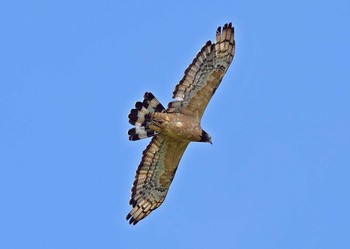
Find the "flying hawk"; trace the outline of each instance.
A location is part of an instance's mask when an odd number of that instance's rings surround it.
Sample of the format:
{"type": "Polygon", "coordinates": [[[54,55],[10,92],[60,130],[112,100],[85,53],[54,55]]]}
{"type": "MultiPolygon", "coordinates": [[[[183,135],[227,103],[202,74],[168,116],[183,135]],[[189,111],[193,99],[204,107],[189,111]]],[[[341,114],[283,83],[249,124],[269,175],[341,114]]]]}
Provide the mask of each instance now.
{"type": "Polygon", "coordinates": [[[185,150],[190,142],[211,142],[211,136],[201,128],[200,124],[205,108],[221,82],[232,61],[235,50],[234,29],[230,23],[216,29],[216,43],[208,41],[199,52],[186,70],[182,79],[176,86],[173,95],[173,100],[166,109],[150,92],[145,92],[143,102],[136,102],[135,107],[129,114],[129,123],[136,126],[128,131],[129,139],[133,141],[149,137],[153,137],[143,154],[141,162],[138,167],[131,191],[130,205],[132,205],[132,209],[126,218],[130,224],[136,224],[161,205],[166,196],[177,169],[180,160],[185,150]]]}

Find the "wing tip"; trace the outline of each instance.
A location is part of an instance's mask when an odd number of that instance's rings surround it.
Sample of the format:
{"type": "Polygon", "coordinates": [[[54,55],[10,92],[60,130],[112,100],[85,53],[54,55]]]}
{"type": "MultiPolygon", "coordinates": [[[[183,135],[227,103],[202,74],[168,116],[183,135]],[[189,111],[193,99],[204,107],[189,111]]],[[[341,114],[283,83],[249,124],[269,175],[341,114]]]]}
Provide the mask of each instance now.
{"type": "Polygon", "coordinates": [[[216,33],[219,34],[223,33],[221,32],[227,29],[231,29],[234,28],[232,24],[232,22],[228,22],[230,23],[226,23],[222,26],[219,26],[217,29],[216,33]]]}
{"type": "Polygon", "coordinates": [[[136,220],[131,214],[132,213],[128,213],[127,217],[126,215],[126,220],[128,221],[130,225],[136,225],[139,221],[140,220],[136,220]]]}

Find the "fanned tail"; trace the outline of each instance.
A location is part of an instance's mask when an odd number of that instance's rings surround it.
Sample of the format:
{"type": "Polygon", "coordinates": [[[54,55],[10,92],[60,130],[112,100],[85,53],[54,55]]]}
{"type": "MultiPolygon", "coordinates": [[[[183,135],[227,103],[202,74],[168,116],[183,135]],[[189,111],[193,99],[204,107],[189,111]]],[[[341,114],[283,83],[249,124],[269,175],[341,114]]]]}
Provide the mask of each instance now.
{"type": "Polygon", "coordinates": [[[129,123],[136,126],[128,131],[129,139],[133,141],[138,140],[145,138],[155,136],[155,131],[149,127],[151,121],[152,113],[157,112],[161,112],[166,111],[162,104],[158,101],[152,93],[146,92],[144,95],[143,103],[139,101],[135,103],[135,109],[131,109],[129,116],[129,123]]]}

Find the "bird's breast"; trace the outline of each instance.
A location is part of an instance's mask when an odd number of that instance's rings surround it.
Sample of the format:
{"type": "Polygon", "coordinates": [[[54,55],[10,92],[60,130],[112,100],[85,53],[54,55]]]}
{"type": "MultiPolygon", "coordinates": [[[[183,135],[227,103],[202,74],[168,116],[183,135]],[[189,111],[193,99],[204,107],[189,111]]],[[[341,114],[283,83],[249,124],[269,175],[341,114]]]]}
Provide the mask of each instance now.
{"type": "Polygon", "coordinates": [[[169,114],[169,120],[170,120],[165,130],[166,133],[171,136],[180,140],[191,141],[199,141],[202,130],[200,126],[200,122],[196,119],[179,113],[174,113],[176,114],[169,114]]]}

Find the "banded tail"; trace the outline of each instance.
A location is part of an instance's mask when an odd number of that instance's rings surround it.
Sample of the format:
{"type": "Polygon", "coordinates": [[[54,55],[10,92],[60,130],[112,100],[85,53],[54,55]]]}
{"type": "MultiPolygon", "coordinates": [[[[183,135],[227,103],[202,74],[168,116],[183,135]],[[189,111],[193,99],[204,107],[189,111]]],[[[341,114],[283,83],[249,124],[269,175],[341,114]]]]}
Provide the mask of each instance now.
{"type": "Polygon", "coordinates": [[[152,113],[157,112],[163,112],[166,110],[163,106],[155,97],[151,92],[145,92],[143,102],[139,102],[139,101],[135,103],[135,109],[131,110],[129,116],[128,114],[129,123],[136,126],[128,131],[129,139],[133,141],[153,136],[155,135],[155,131],[148,126],[151,124],[151,119],[152,113]]]}

